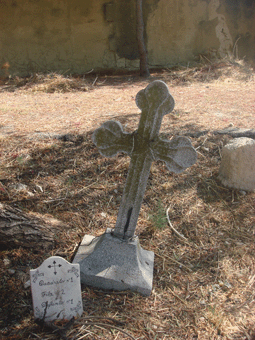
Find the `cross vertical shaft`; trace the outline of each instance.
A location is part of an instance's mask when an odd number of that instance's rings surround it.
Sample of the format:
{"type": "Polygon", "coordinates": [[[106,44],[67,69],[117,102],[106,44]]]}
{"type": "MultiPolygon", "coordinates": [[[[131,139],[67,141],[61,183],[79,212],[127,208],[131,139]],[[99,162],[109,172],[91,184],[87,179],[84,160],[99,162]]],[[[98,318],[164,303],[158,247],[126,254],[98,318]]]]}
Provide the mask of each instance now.
{"type": "Polygon", "coordinates": [[[127,178],[115,228],[113,234],[118,237],[129,238],[134,235],[137,222],[150,171],[151,166],[153,159],[153,152],[150,145],[158,136],[163,116],[165,114],[173,110],[174,104],[174,99],[170,94],[166,85],[162,82],[154,82],[148,86],[145,90],[140,91],[137,95],[136,100],[137,105],[142,111],[140,120],[137,132],[133,135],[133,150],[127,178]]]}

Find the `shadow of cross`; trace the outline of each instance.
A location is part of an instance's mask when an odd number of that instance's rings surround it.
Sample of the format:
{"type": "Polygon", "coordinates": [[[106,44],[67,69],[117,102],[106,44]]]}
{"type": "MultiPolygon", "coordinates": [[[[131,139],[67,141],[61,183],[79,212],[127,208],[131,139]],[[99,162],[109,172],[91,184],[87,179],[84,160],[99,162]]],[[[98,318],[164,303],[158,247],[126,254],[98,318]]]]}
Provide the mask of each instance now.
{"type": "Polygon", "coordinates": [[[92,139],[102,155],[108,157],[114,156],[119,152],[124,152],[131,156],[131,160],[124,190],[113,235],[120,238],[127,239],[132,238],[134,235],[138,218],[150,171],[152,161],[161,160],[165,162],[168,169],[178,174],[196,162],[196,152],[188,138],[184,137],[176,137],[170,140],[164,140],[159,137],[159,132],[164,115],[172,111],[174,107],[174,100],[170,93],[166,84],[162,81],[157,80],[151,83],[143,90],[139,91],[136,97],[136,103],[138,107],[142,111],[137,131],[133,133],[128,133],[124,132],[121,124],[116,121],[108,121],[103,123],[101,127],[95,130],[92,139]]]}

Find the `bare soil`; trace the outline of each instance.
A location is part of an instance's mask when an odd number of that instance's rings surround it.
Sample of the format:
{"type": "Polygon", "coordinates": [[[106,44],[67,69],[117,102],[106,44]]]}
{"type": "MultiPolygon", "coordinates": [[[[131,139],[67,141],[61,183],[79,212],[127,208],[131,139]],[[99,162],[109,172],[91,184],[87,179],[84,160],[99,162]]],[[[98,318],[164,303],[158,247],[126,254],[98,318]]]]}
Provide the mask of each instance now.
{"type": "Polygon", "coordinates": [[[43,249],[24,247],[0,250],[0,333],[2,339],[58,339],[59,335],[34,323],[30,289],[23,286],[29,278],[29,269],[36,268],[50,255],[59,255],[71,261],[84,234],[101,235],[107,227],[114,228],[121,196],[130,160],[124,153],[110,159],[102,157],[91,141],[92,132],[107,120],[113,119],[121,122],[127,131],[134,131],[138,125],[140,113],[135,103],[135,95],[154,79],[161,79],[166,82],[176,102],[174,112],[164,117],[161,132],[168,137],[193,133],[192,142],[198,153],[197,163],[181,174],[169,173],[162,161],[153,164],[137,228],[140,241],[145,249],[155,251],[155,261],[153,291],[148,298],[129,292],[107,292],[89,287],[82,287],[84,313],[66,333],[67,339],[193,339],[250,340],[255,338],[255,194],[227,188],[218,181],[218,174],[222,148],[232,137],[225,135],[215,135],[214,131],[228,127],[255,128],[255,88],[254,73],[241,65],[220,63],[196,69],[166,70],[153,74],[149,80],[142,80],[135,75],[79,77],[73,78],[54,75],[43,77],[2,81],[0,88],[0,196],[1,202],[28,212],[33,212],[39,216],[52,216],[65,223],[67,228],[57,235],[54,248],[47,252],[43,249]],[[168,218],[175,229],[187,239],[180,238],[169,225],[168,218]]]}

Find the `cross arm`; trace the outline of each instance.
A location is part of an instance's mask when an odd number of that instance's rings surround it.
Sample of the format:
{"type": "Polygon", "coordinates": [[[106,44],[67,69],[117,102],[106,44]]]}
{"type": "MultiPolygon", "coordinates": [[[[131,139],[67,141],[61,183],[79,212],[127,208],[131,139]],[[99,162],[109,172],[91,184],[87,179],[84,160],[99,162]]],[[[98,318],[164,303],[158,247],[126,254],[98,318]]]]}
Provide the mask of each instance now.
{"type": "Polygon", "coordinates": [[[104,123],[103,122],[102,126],[94,131],[92,138],[93,143],[98,147],[100,154],[106,157],[111,157],[115,156],[118,152],[122,152],[126,153],[130,155],[133,149],[133,135],[129,133],[124,132],[122,126],[119,122],[115,121],[108,121],[104,123]]]}
{"type": "Polygon", "coordinates": [[[167,140],[161,140],[159,137],[156,141],[152,142],[150,146],[154,160],[160,160],[165,161],[168,170],[176,173],[180,173],[195,163],[197,158],[196,150],[193,147],[190,141],[187,137],[176,137],[169,141],[167,140]]]}

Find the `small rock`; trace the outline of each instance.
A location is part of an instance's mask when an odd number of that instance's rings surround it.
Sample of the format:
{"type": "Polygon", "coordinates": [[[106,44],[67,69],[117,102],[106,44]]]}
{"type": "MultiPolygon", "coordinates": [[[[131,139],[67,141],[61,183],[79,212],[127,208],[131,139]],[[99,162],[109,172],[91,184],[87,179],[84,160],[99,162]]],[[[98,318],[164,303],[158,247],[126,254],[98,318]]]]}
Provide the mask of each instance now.
{"type": "Polygon", "coordinates": [[[213,285],[212,286],[212,291],[214,292],[218,290],[219,288],[220,290],[220,285],[219,284],[215,284],[213,285]]]}
{"type": "Polygon", "coordinates": [[[39,191],[43,192],[43,189],[40,185],[36,184],[36,188],[40,190],[39,191]]]}
{"type": "Polygon", "coordinates": [[[24,289],[26,289],[30,287],[31,285],[31,284],[30,280],[29,280],[25,282],[24,285],[24,289]]]}
{"type": "Polygon", "coordinates": [[[13,188],[18,191],[27,191],[27,187],[28,189],[27,185],[20,183],[18,183],[14,185],[13,188]]]}
{"type": "Polygon", "coordinates": [[[10,267],[11,262],[8,258],[4,258],[3,261],[4,266],[8,267],[9,265],[10,267]]]}
{"type": "Polygon", "coordinates": [[[246,191],[242,190],[240,190],[239,193],[244,196],[246,195],[246,191]]]}
{"type": "Polygon", "coordinates": [[[15,274],[15,270],[11,269],[8,269],[7,271],[10,275],[14,275],[15,274]]]}
{"type": "Polygon", "coordinates": [[[29,190],[28,192],[27,190],[27,194],[32,197],[33,196],[35,195],[31,192],[29,190]]]}
{"type": "Polygon", "coordinates": [[[236,245],[242,247],[240,246],[246,245],[242,242],[238,241],[236,241],[236,245]]]}
{"type": "Polygon", "coordinates": [[[223,284],[225,284],[225,287],[229,288],[228,289],[232,288],[232,285],[228,282],[227,281],[223,284]]]}

